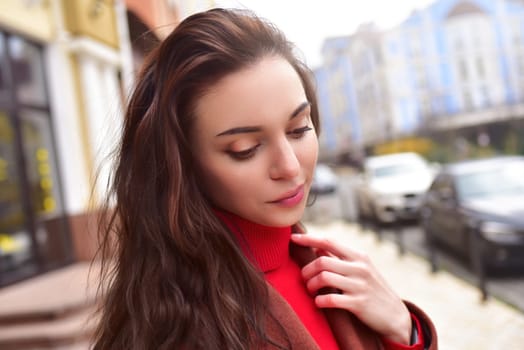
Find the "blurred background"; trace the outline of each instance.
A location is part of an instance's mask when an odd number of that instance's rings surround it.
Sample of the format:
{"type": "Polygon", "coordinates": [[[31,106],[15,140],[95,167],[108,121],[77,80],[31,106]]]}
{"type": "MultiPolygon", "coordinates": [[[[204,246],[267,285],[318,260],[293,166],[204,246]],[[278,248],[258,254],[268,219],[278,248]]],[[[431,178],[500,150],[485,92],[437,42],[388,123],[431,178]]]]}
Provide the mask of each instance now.
{"type": "MultiPolygon", "coordinates": [[[[96,249],[97,208],[103,198],[111,164],[108,157],[118,141],[125,102],[145,55],[189,14],[219,6],[251,8],[283,29],[312,69],[316,81],[322,125],[320,157],[312,193],[316,200],[306,211],[304,220],[311,228],[329,232],[347,231],[352,243],[372,237],[380,245],[371,247],[378,252],[388,244],[398,248],[399,256],[413,256],[420,260],[397,269],[409,276],[419,263],[428,268],[409,283],[438,285],[432,278],[444,271],[457,280],[456,289],[442,281],[442,288],[481,302],[473,305],[486,312],[491,295],[503,304],[470,337],[488,336],[493,342],[470,347],[471,341],[442,347],[452,349],[500,349],[504,343],[500,333],[486,329],[496,317],[516,327],[524,327],[524,77],[524,0],[434,0],[390,1],[384,0],[307,2],[303,1],[121,0],[1,0],[0,5],[0,349],[85,348],[90,329],[84,322],[97,301],[93,291],[86,287],[86,274],[96,249]]],[[[517,334],[506,331],[507,340],[517,334]]],[[[427,308],[440,310],[428,301],[427,308]]],[[[442,314],[441,325],[448,321],[442,314]]]]}

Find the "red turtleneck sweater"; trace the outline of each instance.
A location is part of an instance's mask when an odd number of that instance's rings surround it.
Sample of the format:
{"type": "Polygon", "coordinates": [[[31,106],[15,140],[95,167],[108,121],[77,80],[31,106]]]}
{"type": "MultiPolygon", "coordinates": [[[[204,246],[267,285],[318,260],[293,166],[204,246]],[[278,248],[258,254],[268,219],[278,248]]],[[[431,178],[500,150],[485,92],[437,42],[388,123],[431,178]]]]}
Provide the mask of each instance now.
{"type": "MultiPolygon", "coordinates": [[[[280,293],[291,306],[319,346],[321,350],[338,349],[338,346],[323,312],[315,305],[314,300],[308,292],[301,276],[301,269],[291,258],[289,254],[289,248],[291,232],[291,227],[270,227],[261,225],[248,221],[230,213],[216,211],[217,214],[236,236],[242,249],[251,262],[263,272],[267,281],[280,293]]],[[[384,343],[387,350],[423,350],[422,343],[414,346],[407,346],[386,341],[384,343]]],[[[417,327],[420,331],[420,326],[417,321],[417,327]]]]}

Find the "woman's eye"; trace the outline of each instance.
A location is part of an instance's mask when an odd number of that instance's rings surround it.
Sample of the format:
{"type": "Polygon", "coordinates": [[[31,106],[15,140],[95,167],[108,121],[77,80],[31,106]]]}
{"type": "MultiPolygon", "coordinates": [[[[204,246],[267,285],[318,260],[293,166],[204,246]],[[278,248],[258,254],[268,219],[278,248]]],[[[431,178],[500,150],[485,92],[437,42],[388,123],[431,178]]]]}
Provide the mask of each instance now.
{"type": "Polygon", "coordinates": [[[257,148],[261,145],[257,145],[253,147],[242,151],[234,151],[228,150],[227,152],[231,158],[238,160],[245,160],[249,159],[255,155],[257,148]]]}
{"type": "Polygon", "coordinates": [[[312,130],[312,128],[308,126],[306,126],[304,127],[298,128],[291,131],[287,133],[287,134],[296,139],[299,139],[303,137],[305,133],[311,130],[312,130]]]}

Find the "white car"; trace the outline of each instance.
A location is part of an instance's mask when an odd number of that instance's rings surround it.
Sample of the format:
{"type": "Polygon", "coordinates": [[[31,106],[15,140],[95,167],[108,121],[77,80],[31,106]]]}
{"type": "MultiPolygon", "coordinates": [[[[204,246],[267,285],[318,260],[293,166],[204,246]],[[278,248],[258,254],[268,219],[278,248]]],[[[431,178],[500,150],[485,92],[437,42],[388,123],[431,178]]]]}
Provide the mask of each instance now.
{"type": "Polygon", "coordinates": [[[417,219],[422,204],[423,198],[434,177],[434,171],[424,158],[415,153],[408,152],[386,155],[368,157],[365,161],[360,183],[356,189],[356,204],[360,217],[373,219],[379,223],[390,223],[402,220],[417,219]]]}

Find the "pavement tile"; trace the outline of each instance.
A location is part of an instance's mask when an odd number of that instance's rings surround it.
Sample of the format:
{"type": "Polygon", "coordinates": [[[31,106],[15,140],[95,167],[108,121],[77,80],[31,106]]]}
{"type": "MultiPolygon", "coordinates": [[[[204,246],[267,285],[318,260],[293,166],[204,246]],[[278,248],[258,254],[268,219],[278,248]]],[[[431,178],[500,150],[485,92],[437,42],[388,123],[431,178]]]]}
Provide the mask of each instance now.
{"type": "MultiPolygon", "coordinates": [[[[94,329],[96,322],[96,318],[93,313],[95,309],[98,264],[92,266],[86,262],[79,262],[0,289],[0,321],[5,322],[0,327],[0,349],[7,344],[11,344],[30,341],[37,341],[43,344],[47,342],[51,344],[67,341],[67,345],[51,348],[55,350],[89,350],[89,344],[87,340],[94,329]],[[14,317],[19,322],[11,323],[14,317]]],[[[29,350],[44,350],[40,347],[23,347],[29,350]]]]}
{"type": "Polygon", "coordinates": [[[96,293],[96,279],[97,265],[94,266],[90,273],[90,264],[86,262],[80,262],[29,279],[0,289],[0,317],[12,314],[18,314],[53,311],[59,312],[65,310],[94,302],[96,293]]]}

